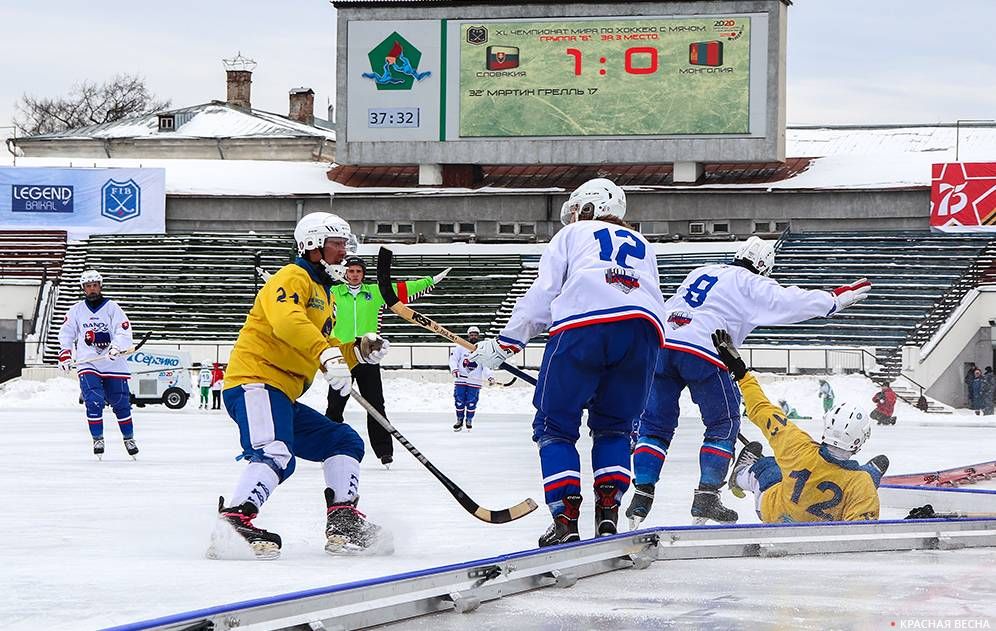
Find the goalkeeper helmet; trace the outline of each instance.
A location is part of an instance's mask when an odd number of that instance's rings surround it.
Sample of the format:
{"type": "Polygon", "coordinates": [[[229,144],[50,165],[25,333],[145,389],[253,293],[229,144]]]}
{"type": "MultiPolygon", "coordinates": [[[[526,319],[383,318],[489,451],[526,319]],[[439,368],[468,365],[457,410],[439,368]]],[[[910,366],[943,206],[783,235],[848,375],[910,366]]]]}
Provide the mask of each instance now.
{"type": "Polygon", "coordinates": [[[620,219],[624,217],[626,210],[626,200],[624,191],[610,180],[603,178],[595,178],[586,182],[572,192],[568,200],[562,205],[561,214],[561,220],[564,225],[568,225],[580,219],[596,219],[608,215],[612,215],[620,219]]]}
{"type": "Polygon", "coordinates": [[[734,256],[734,261],[744,261],[749,264],[754,271],[759,274],[765,276],[769,276],[774,264],[775,254],[773,246],[769,243],[762,240],[756,236],[752,236],[737,250],[734,256]]]}
{"type": "Polygon", "coordinates": [[[854,453],[858,451],[871,435],[871,423],[868,414],[856,405],[845,403],[840,403],[830,410],[823,416],[824,428],[821,442],[854,453]]]}

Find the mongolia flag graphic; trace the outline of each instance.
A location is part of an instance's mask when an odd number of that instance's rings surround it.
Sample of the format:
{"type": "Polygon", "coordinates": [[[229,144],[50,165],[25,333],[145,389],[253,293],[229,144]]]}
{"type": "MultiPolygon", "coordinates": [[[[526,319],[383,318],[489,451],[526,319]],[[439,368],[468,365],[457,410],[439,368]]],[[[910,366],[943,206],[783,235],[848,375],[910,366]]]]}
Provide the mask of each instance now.
{"type": "Polygon", "coordinates": [[[723,43],[720,41],[707,41],[705,42],[690,43],[689,48],[689,63],[692,65],[719,66],[723,66],[723,43]]]}
{"type": "Polygon", "coordinates": [[[487,70],[503,70],[517,68],[519,64],[519,47],[497,46],[489,46],[486,50],[487,57],[486,66],[487,70]]]}

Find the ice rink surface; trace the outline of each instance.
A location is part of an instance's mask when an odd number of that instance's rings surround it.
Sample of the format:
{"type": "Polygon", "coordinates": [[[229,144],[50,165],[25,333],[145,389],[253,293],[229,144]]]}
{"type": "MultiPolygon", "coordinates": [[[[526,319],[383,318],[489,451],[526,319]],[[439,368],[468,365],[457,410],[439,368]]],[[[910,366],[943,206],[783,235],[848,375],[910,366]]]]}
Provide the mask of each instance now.
{"type": "MultiPolygon", "coordinates": [[[[275,561],[212,561],[204,558],[219,495],[229,495],[242,468],[235,425],[224,412],[197,410],[195,402],[178,412],[155,406],[135,409],[136,438],[142,451],[134,462],[125,454],[115,422],[104,423],[108,448],[102,463],[94,459],[74,380],[61,379],[43,383],[15,381],[0,388],[0,422],[7,447],[0,526],[8,536],[0,578],[0,627],[7,629],[91,629],[122,624],[205,607],[532,549],[550,520],[542,501],[538,458],[530,437],[530,388],[485,389],[473,432],[453,433],[449,385],[387,378],[388,412],[401,432],[480,504],[496,510],[533,496],[542,506],[531,515],[507,525],[488,525],[468,515],[424,468],[397,444],[390,471],[368,457],[362,465],[360,510],[395,533],[394,556],[335,558],[324,553],[324,486],[320,465],[300,461],[296,472],[269,500],[255,523],[284,537],[283,557],[275,561]]],[[[625,629],[695,628],[864,629],[903,628],[902,620],[983,619],[988,626],[931,628],[996,628],[996,551],[987,549],[750,559],[659,562],[646,571],[621,571],[583,580],[570,590],[549,589],[483,605],[479,612],[406,622],[393,628],[410,628],[625,629]]],[[[863,462],[880,452],[890,455],[892,474],[945,468],[995,459],[996,422],[968,415],[928,416],[901,404],[897,426],[876,428],[858,459],[863,462]]],[[[689,525],[691,492],[696,483],[701,424],[685,393],[682,425],[671,449],[648,525],[689,525]]],[[[770,398],[786,397],[804,414],[820,415],[815,378],[762,378],[770,398]]],[[[856,400],[869,400],[875,385],[860,377],[832,377],[832,386],[856,400]]],[[[726,493],[723,501],[740,512],[742,523],[757,522],[749,499],[739,500],[726,493]]],[[[590,490],[586,490],[581,525],[583,538],[594,532],[590,490]]],[[[579,442],[585,486],[590,484],[589,439],[579,442]]],[[[346,418],[366,437],[365,422],[351,402],[346,418]]],[[[314,387],[303,400],[321,408],[321,391],[314,387]]],[[[800,426],[818,435],[819,421],[799,421],[800,426]]],[[[895,508],[882,517],[905,517],[895,508]]],[[[760,435],[746,426],[748,437],[760,435]]]]}

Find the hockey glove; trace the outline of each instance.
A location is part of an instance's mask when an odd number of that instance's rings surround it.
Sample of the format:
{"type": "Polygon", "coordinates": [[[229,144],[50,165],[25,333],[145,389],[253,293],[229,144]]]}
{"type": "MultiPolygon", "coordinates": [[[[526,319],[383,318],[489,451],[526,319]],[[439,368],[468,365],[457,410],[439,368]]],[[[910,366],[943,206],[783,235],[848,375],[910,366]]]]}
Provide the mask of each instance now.
{"type": "Polygon", "coordinates": [[[432,277],[433,285],[434,286],[441,282],[448,274],[452,268],[447,268],[436,275],[432,277]]]}
{"type": "Polygon", "coordinates": [[[107,359],[114,360],[121,356],[122,351],[114,346],[110,346],[106,355],[107,359]]]}
{"type": "Polygon", "coordinates": [[[712,335],[713,343],[721,359],[727,367],[734,380],[738,381],[746,375],[747,369],[746,365],[735,347],[732,339],[726,330],[718,329],[712,335]]]}
{"type": "Polygon", "coordinates": [[[866,278],[862,278],[852,283],[835,288],[832,291],[835,301],[835,312],[842,310],[866,298],[870,292],[871,286],[870,282],[866,278]]]}
{"type": "Polygon", "coordinates": [[[65,372],[69,372],[72,367],[72,358],[70,349],[62,349],[58,357],[59,364],[59,368],[65,372]]]}
{"type": "Polygon", "coordinates": [[[320,367],[326,380],[330,385],[332,389],[338,391],[340,395],[344,397],[348,396],[351,388],[351,375],[348,367],[338,348],[328,348],[321,353],[319,358],[320,362],[320,367]]]}
{"type": "Polygon", "coordinates": [[[490,369],[497,369],[509,357],[519,350],[515,347],[501,344],[497,339],[489,339],[478,343],[475,350],[469,355],[468,359],[479,363],[490,369]]]}
{"type": "Polygon", "coordinates": [[[375,333],[368,333],[357,339],[357,343],[353,346],[359,363],[374,364],[379,364],[388,353],[390,348],[389,341],[375,333]]]}

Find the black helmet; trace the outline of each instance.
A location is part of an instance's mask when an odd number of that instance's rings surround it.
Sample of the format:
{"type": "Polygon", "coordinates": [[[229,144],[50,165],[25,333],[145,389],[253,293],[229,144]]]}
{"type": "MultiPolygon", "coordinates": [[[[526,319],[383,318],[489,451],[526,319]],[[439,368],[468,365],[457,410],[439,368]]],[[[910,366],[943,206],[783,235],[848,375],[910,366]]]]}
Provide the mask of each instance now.
{"type": "Polygon", "coordinates": [[[364,260],[362,257],[353,255],[346,257],[343,263],[344,267],[346,268],[357,265],[361,267],[365,273],[366,271],[366,265],[364,260]]]}

